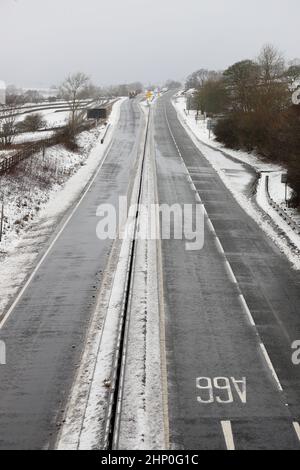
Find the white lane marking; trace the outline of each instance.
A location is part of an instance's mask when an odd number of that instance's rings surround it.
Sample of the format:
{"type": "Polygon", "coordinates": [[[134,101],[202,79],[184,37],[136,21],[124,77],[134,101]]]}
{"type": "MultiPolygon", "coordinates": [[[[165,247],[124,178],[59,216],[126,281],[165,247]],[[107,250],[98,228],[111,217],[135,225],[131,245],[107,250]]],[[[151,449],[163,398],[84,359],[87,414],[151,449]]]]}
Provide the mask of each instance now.
{"type": "Polygon", "coordinates": [[[237,285],[238,283],[236,278],[234,274],[231,266],[228,260],[226,258],[225,265],[226,263],[226,267],[229,277],[230,277],[232,282],[237,285]]]}
{"type": "MultiPolygon", "coordinates": [[[[275,381],[278,387],[281,392],[284,391],[282,387],[273,365],[264,345],[260,339],[260,346],[264,357],[275,381]]],[[[239,297],[241,301],[246,313],[248,316],[252,326],[255,328],[258,338],[260,338],[260,336],[253,318],[249,308],[243,295],[241,294],[239,297]]],[[[165,117],[170,134],[176,146],[176,141],[173,133],[171,129],[167,115],[166,108],[165,109],[165,117]]],[[[230,266],[228,259],[227,261],[226,255],[219,239],[216,235],[216,242],[220,248],[221,247],[225,257],[225,258],[230,266]]],[[[208,215],[204,204],[202,209],[205,211],[207,218],[210,223],[210,227],[212,227],[215,234],[215,229],[208,215]]],[[[187,174],[189,174],[189,171],[180,153],[181,160],[187,174]]]]}
{"type": "Polygon", "coordinates": [[[13,303],[9,309],[4,316],[0,323],[0,330],[2,329],[8,319],[25,292],[38,271],[41,266],[49,254],[55,244],[67,226],[80,205],[93,184],[97,177],[102,167],[113,144],[113,139],[109,145],[103,156],[101,163],[96,172],[90,181],[84,192],[67,219],[42,257],[31,274],[26,282],[18,294],[13,303]]]}
{"type": "Polygon", "coordinates": [[[256,325],[254,321],[253,317],[248,306],[244,297],[243,294],[240,294],[239,296],[240,302],[241,302],[244,309],[248,317],[250,322],[253,327],[256,327],[256,325]]]}
{"type": "Polygon", "coordinates": [[[300,426],[298,422],[293,422],[293,425],[296,433],[299,440],[300,442],[300,426]]]}
{"type": "MultiPolygon", "coordinates": [[[[215,242],[216,243],[219,253],[224,256],[225,256],[225,253],[222,245],[219,238],[216,235],[215,242]]],[[[215,233],[215,232],[216,231],[212,232],[215,233]]]]}
{"type": "Polygon", "coordinates": [[[229,421],[221,421],[221,424],[225,440],[227,450],[229,451],[233,451],[235,450],[235,446],[232,429],[231,422],[229,421]]]}
{"type": "Polygon", "coordinates": [[[215,230],[213,225],[212,224],[211,220],[209,219],[208,218],[207,222],[209,230],[214,234],[215,234],[215,230]]]}
{"type": "Polygon", "coordinates": [[[277,384],[280,391],[281,391],[282,393],[283,389],[280,382],[276,372],[274,368],[270,358],[263,343],[261,341],[260,346],[262,351],[269,368],[277,384]]]}
{"type": "Polygon", "coordinates": [[[196,196],[196,198],[198,202],[203,204],[199,194],[197,191],[196,196]]]}

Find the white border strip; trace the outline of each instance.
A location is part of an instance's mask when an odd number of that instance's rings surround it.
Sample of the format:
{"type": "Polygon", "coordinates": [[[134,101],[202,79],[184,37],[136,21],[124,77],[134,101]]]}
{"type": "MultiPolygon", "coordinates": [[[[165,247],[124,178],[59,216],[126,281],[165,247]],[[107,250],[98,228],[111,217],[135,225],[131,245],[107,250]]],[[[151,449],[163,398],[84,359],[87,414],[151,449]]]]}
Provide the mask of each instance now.
{"type": "Polygon", "coordinates": [[[298,422],[293,422],[293,425],[296,433],[299,440],[300,442],[300,426],[298,422]]]}
{"type": "Polygon", "coordinates": [[[229,421],[221,421],[222,430],[224,435],[227,451],[233,451],[235,450],[235,446],[232,428],[231,422],[229,421]]]}

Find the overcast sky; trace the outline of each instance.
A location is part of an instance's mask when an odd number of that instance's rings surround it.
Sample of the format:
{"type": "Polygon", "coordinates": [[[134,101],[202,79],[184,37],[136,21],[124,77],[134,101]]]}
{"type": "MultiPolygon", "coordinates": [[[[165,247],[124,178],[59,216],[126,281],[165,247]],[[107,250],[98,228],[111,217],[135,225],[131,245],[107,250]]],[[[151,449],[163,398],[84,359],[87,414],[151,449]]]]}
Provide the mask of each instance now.
{"type": "Polygon", "coordinates": [[[70,72],[82,71],[89,75],[97,85],[104,85],[136,81],[160,83],[169,78],[184,79],[190,72],[202,67],[222,69],[238,60],[256,57],[261,46],[267,42],[273,43],[290,59],[300,56],[300,0],[0,0],[0,79],[25,87],[42,87],[58,83],[70,72]]]}

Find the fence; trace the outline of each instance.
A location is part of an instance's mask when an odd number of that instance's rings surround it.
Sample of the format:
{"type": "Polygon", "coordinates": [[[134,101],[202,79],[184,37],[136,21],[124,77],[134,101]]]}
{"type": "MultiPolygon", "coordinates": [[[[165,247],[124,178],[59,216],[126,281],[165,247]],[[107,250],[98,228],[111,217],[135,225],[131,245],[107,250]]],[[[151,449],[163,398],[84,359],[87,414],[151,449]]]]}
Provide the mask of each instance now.
{"type": "Polygon", "coordinates": [[[292,229],[294,231],[299,234],[300,232],[300,227],[289,215],[285,210],[274,201],[270,195],[269,186],[269,175],[266,175],[265,181],[265,185],[266,193],[268,201],[271,206],[280,216],[292,229]]]}
{"type": "MultiPolygon", "coordinates": [[[[25,145],[19,151],[12,155],[4,158],[0,163],[0,175],[10,170],[14,166],[23,160],[27,158],[40,151],[44,151],[45,148],[62,143],[62,135],[58,132],[57,134],[49,138],[25,145]]],[[[85,121],[80,125],[79,132],[90,129],[97,126],[98,123],[93,121],[89,122],[85,121]]],[[[113,105],[119,99],[115,99],[106,102],[102,105],[108,109],[109,114],[113,105]]],[[[60,128],[61,131],[64,128],[60,128]]]]}
{"type": "MultiPolygon", "coordinates": [[[[54,146],[62,143],[62,135],[63,134],[59,133],[49,138],[41,140],[36,142],[24,145],[21,149],[14,154],[10,156],[4,158],[0,163],[0,175],[5,173],[11,169],[12,167],[36,153],[43,151],[48,147],[54,146]]],[[[85,122],[80,127],[80,132],[95,127],[95,122],[85,122]]]]}
{"type": "Polygon", "coordinates": [[[21,150],[10,156],[4,158],[0,163],[0,175],[10,170],[14,166],[23,160],[27,158],[40,151],[44,151],[46,147],[50,147],[59,143],[59,139],[58,136],[54,136],[54,137],[36,142],[28,144],[22,146],[21,150]]]}

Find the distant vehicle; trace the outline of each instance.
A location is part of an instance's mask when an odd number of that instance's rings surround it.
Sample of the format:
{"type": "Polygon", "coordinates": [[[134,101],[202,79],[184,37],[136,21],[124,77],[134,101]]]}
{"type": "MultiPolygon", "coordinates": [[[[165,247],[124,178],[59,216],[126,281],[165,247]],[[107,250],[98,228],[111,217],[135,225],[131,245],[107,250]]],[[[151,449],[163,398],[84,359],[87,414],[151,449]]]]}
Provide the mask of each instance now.
{"type": "Polygon", "coordinates": [[[130,99],[131,99],[135,98],[138,94],[138,91],[130,91],[128,95],[130,99]]]}

